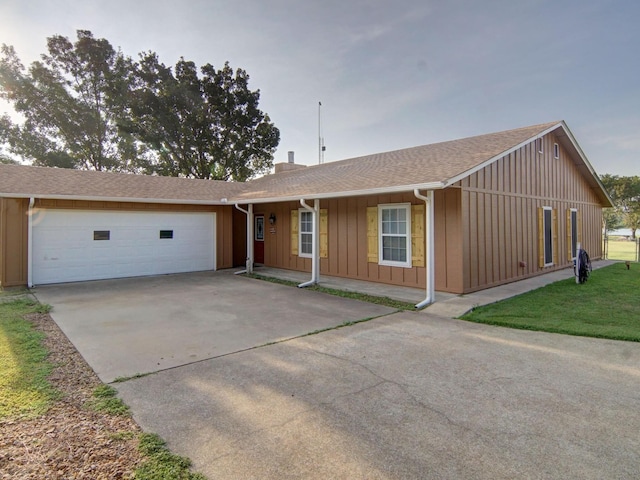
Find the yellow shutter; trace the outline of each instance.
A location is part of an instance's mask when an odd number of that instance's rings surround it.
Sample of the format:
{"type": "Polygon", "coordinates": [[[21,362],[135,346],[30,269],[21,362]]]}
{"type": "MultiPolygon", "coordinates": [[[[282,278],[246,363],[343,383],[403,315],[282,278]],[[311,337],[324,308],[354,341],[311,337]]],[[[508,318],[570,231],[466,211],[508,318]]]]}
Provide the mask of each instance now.
{"type": "Polygon", "coordinates": [[[419,267],[425,267],[425,205],[421,204],[419,205],[412,205],[411,210],[412,217],[411,230],[412,266],[419,267]]]}
{"type": "Polygon", "coordinates": [[[553,252],[552,251],[553,264],[556,265],[558,264],[558,214],[557,209],[552,209],[552,224],[553,252]]]}
{"type": "Polygon", "coordinates": [[[319,229],[320,239],[319,237],[320,249],[320,258],[328,258],[328,213],[327,209],[320,209],[320,213],[319,222],[320,224],[319,229]]]}
{"type": "Polygon", "coordinates": [[[291,233],[291,255],[298,255],[298,235],[299,229],[298,210],[293,209],[295,210],[291,210],[291,227],[290,225],[291,233]]]}
{"type": "Polygon", "coordinates": [[[572,223],[571,219],[572,217],[572,213],[571,209],[567,209],[566,216],[566,226],[567,248],[567,258],[570,262],[572,258],[572,223]]]}
{"type": "Polygon", "coordinates": [[[539,268],[544,268],[545,263],[544,258],[544,238],[545,234],[544,229],[544,210],[541,206],[538,209],[538,252],[539,268]]]}
{"type": "Polygon", "coordinates": [[[367,207],[367,254],[368,262],[378,263],[379,259],[378,246],[379,246],[378,233],[378,207],[367,207]]]}

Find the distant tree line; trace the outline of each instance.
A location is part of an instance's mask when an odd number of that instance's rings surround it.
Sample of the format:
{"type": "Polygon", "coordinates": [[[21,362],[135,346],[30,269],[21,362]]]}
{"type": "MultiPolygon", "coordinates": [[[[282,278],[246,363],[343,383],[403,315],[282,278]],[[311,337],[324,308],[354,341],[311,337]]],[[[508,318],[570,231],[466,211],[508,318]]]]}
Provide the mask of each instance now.
{"type": "Polygon", "coordinates": [[[604,215],[605,229],[609,231],[624,227],[631,229],[633,239],[636,239],[636,232],[640,227],[640,176],[621,176],[606,174],[600,177],[602,182],[614,204],[614,208],[606,210],[604,215]]]}
{"type": "Polygon", "coordinates": [[[0,163],[14,163],[16,158],[29,161],[35,165],[106,171],[115,171],[226,180],[242,181],[270,170],[280,136],[270,117],[259,109],[260,91],[248,88],[249,75],[242,69],[233,70],[227,62],[220,70],[209,64],[199,67],[182,57],[173,68],[162,63],[155,52],[142,52],[135,60],[114,49],[106,39],[96,39],[90,31],[78,30],[75,43],[58,34],[47,39],[47,52],[25,69],[12,46],[2,45],[0,52],[0,98],[7,100],[23,120],[15,123],[8,115],[0,116],[0,163]]]}

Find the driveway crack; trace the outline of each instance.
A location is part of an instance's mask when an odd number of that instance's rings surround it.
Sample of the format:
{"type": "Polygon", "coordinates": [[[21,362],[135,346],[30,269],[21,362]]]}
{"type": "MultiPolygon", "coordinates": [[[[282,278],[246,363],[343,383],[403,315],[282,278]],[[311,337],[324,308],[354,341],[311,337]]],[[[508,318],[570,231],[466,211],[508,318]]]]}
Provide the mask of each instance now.
{"type": "Polygon", "coordinates": [[[331,401],[331,403],[339,399],[359,394],[364,391],[379,387],[384,384],[390,384],[397,387],[410,398],[413,403],[420,408],[426,410],[439,416],[445,420],[450,425],[472,434],[478,437],[485,438],[489,438],[482,432],[474,429],[466,425],[457,422],[450,417],[447,413],[424,402],[410,391],[412,385],[403,383],[389,379],[381,375],[374,371],[369,367],[357,361],[314,349],[310,349],[314,352],[360,368],[368,372],[380,381],[376,384],[354,392],[334,397],[331,401]]]}

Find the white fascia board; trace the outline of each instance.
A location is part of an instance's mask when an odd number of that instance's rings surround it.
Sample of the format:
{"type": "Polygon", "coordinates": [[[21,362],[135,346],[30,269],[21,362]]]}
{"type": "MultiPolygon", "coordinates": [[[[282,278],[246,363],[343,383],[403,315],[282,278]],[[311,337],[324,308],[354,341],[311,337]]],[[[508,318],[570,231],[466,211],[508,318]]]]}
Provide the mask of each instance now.
{"type": "Polygon", "coordinates": [[[462,173],[447,180],[444,184],[445,186],[449,186],[481,170],[501,158],[515,151],[533,141],[544,136],[560,127],[566,130],[566,126],[564,122],[560,122],[531,137],[503,152],[462,173]]]}
{"type": "Polygon", "coordinates": [[[46,194],[42,195],[36,194],[12,193],[4,193],[0,192],[0,197],[7,198],[30,198],[56,200],[94,201],[111,202],[142,203],[167,204],[194,205],[205,205],[212,206],[229,205],[233,203],[228,201],[218,200],[205,201],[201,200],[167,199],[141,198],[117,197],[84,196],[66,195],[50,195],[46,194]]]}
{"type": "Polygon", "coordinates": [[[605,196],[613,206],[613,202],[610,196],[606,190],[595,170],[588,160],[586,155],[580,146],[572,133],[566,124],[562,122],[565,133],[567,137],[578,154],[584,164],[602,191],[605,196]]]}
{"type": "Polygon", "coordinates": [[[324,199],[341,198],[357,196],[412,192],[416,189],[421,190],[433,190],[445,188],[444,182],[431,182],[431,183],[411,185],[404,185],[392,187],[382,187],[360,190],[323,193],[315,194],[311,193],[307,194],[302,194],[280,197],[272,197],[257,199],[229,199],[230,203],[248,204],[272,203],[294,201],[298,202],[301,198],[308,199],[324,199]]]}
{"type": "Polygon", "coordinates": [[[217,206],[239,204],[255,204],[294,201],[298,202],[301,198],[310,199],[325,199],[382,194],[413,192],[415,189],[424,190],[432,190],[445,188],[444,182],[433,182],[424,184],[405,185],[358,190],[315,194],[300,194],[281,197],[270,197],[258,199],[250,198],[244,198],[240,199],[232,197],[208,201],[197,200],[137,198],[61,195],[13,193],[0,193],[0,197],[15,198],[30,198],[34,197],[38,199],[89,201],[144,203],[169,204],[202,205],[217,206]]]}

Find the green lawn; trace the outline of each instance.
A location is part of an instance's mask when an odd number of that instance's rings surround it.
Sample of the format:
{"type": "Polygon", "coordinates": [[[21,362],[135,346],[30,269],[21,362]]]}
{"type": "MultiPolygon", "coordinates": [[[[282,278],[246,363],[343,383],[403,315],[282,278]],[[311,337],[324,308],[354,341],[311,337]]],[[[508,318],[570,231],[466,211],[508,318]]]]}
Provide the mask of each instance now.
{"type": "Polygon", "coordinates": [[[24,320],[23,316],[32,312],[46,310],[46,306],[24,300],[19,300],[11,302],[0,303],[0,419],[18,417],[31,417],[44,413],[58,395],[46,379],[52,367],[46,360],[47,352],[42,343],[43,334],[35,330],[32,325],[24,320]]]}
{"type": "Polygon", "coordinates": [[[586,284],[576,284],[574,279],[564,280],[495,304],[479,307],[461,318],[465,320],[508,327],[584,336],[633,341],[640,341],[640,264],[633,263],[628,271],[623,263],[618,263],[593,271],[586,284]]]}
{"type": "Polygon", "coordinates": [[[607,255],[607,259],[622,260],[637,261],[637,246],[635,242],[626,240],[620,237],[611,236],[608,240],[607,255]]]}

